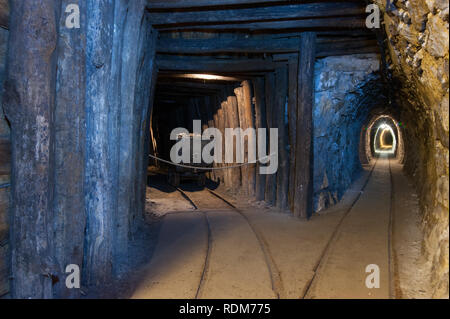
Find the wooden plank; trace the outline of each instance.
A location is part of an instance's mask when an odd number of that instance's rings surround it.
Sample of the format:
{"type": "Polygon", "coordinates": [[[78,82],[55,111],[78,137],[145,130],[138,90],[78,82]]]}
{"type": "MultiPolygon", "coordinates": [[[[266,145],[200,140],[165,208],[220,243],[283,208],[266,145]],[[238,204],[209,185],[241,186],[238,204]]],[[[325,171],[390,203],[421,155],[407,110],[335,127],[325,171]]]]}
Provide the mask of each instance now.
{"type": "Polygon", "coordinates": [[[9,241],[9,219],[10,197],[10,187],[2,187],[4,188],[0,188],[0,246],[4,245],[5,243],[9,241]]]}
{"type": "Polygon", "coordinates": [[[0,0],[0,27],[7,29],[9,28],[9,18],[10,14],[9,1],[7,0],[0,0]]]}
{"type": "Polygon", "coordinates": [[[312,30],[311,31],[338,30],[366,29],[365,23],[366,17],[357,15],[359,16],[336,17],[295,20],[277,21],[269,21],[242,23],[226,24],[215,24],[188,26],[182,25],[159,27],[159,31],[193,31],[200,32],[225,31],[229,32],[234,31],[248,32],[265,31],[275,33],[275,32],[302,31],[312,30]]]}
{"type": "Polygon", "coordinates": [[[293,57],[288,60],[289,61],[288,68],[288,123],[289,131],[288,129],[289,141],[289,176],[288,195],[289,207],[292,212],[294,211],[295,178],[295,163],[296,135],[297,113],[297,107],[298,71],[298,57],[293,57]]]}
{"type": "MultiPolygon", "coordinates": [[[[264,90],[264,78],[258,77],[253,80],[254,91],[255,101],[255,126],[258,130],[258,128],[266,128],[266,104],[264,90]]],[[[259,168],[261,164],[258,161],[256,166],[255,187],[255,194],[256,200],[260,201],[264,200],[265,195],[266,175],[259,173],[259,168]]],[[[259,144],[257,148],[261,147],[259,144]]],[[[258,153],[257,156],[258,159],[258,153]]]]}
{"type": "Polygon", "coordinates": [[[287,100],[288,86],[288,76],[287,67],[279,68],[275,71],[275,102],[274,123],[278,130],[278,152],[279,164],[277,174],[277,185],[276,206],[281,209],[287,208],[288,200],[289,167],[288,162],[288,156],[286,148],[288,144],[288,139],[285,121],[286,110],[285,109],[287,100]]]}
{"type": "MultiPolygon", "coordinates": [[[[112,277],[113,239],[113,219],[117,210],[117,191],[118,183],[117,170],[110,169],[110,167],[118,168],[118,130],[110,130],[117,125],[120,107],[117,102],[118,98],[117,76],[112,83],[112,75],[117,70],[112,70],[112,53],[115,42],[113,29],[114,21],[114,4],[101,1],[87,1],[86,28],[88,35],[86,42],[86,120],[86,158],[90,158],[85,165],[86,192],[87,196],[85,202],[87,214],[87,225],[85,233],[87,238],[85,248],[85,261],[86,267],[84,279],[88,285],[94,285],[110,281],[112,277]],[[99,56],[104,57],[100,69],[97,60],[99,56]],[[89,30],[96,30],[90,34],[89,30]],[[110,97],[114,93],[114,98],[110,97]]],[[[116,32],[115,36],[120,37],[116,32]]]]}
{"type": "Polygon", "coordinates": [[[183,81],[177,81],[172,78],[171,79],[162,77],[164,78],[158,78],[158,85],[160,84],[163,86],[167,86],[187,88],[199,89],[203,89],[219,91],[223,89],[224,85],[215,83],[205,82],[183,81]]]}
{"type": "Polygon", "coordinates": [[[206,94],[210,95],[217,94],[219,90],[210,89],[196,88],[192,88],[180,86],[175,86],[164,85],[158,84],[156,88],[156,93],[163,92],[165,93],[170,92],[184,93],[191,94],[189,93],[196,94],[201,94],[205,95],[206,94]]]}
{"type": "MultiPolygon", "coordinates": [[[[183,74],[176,73],[169,71],[169,72],[162,70],[159,74],[159,78],[191,79],[195,80],[199,80],[200,78],[198,74],[191,74],[181,73],[183,74]]],[[[206,80],[210,83],[214,83],[233,82],[237,82],[242,80],[242,78],[241,77],[231,76],[216,76],[216,75],[211,79],[206,80]]],[[[202,72],[210,73],[211,72],[205,71],[202,72]]],[[[169,65],[173,65],[171,62],[169,65]]],[[[181,68],[181,66],[178,67],[181,68]]]]}
{"type": "MultiPolygon", "coordinates": [[[[221,103],[220,95],[217,95],[215,99],[214,105],[213,118],[213,125],[215,128],[219,129],[220,125],[220,120],[219,111],[221,103]]],[[[223,183],[223,171],[221,170],[217,169],[213,171],[213,174],[215,182],[219,183],[223,183]]],[[[222,164],[220,163],[214,162],[214,168],[220,168],[222,164]]]]}
{"type": "MultiPolygon", "coordinates": [[[[299,37],[276,39],[272,37],[261,38],[243,37],[238,39],[203,39],[199,40],[171,39],[167,38],[158,40],[157,51],[160,53],[193,54],[201,54],[240,53],[279,53],[298,52],[299,44],[299,37]]],[[[366,47],[377,47],[377,42],[375,38],[359,37],[351,38],[347,37],[343,39],[339,38],[330,38],[322,39],[317,45],[316,51],[318,56],[328,55],[332,52],[347,49],[358,49],[366,47]]]]}
{"type": "Polygon", "coordinates": [[[10,174],[11,166],[11,143],[9,139],[0,139],[0,175],[8,175],[10,174]]]}
{"type": "Polygon", "coordinates": [[[166,38],[158,40],[157,49],[157,53],[172,53],[195,54],[206,54],[229,53],[245,52],[252,53],[294,52],[298,51],[299,43],[299,38],[274,39],[270,37],[263,39],[256,39],[249,37],[251,38],[233,39],[203,39],[197,40],[175,39],[166,38]]]}
{"type": "Polygon", "coordinates": [[[154,12],[150,11],[149,15],[153,25],[188,24],[192,24],[196,25],[208,23],[224,23],[237,22],[258,21],[282,19],[305,19],[315,17],[324,17],[356,15],[365,14],[365,5],[361,3],[347,2],[336,2],[332,3],[318,3],[296,4],[238,9],[211,10],[191,11],[154,12]]]}
{"type": "MultiPolygon", "coordinates": [[[[68,28],[61,28],[58,33],[65,41],[58,41],[57,53],[58,59],[56,80],[58,89],[56,93],[56,105],[54,115],[55,124],[54,146],[55,150],[54,189],[55,228],[54,242],[55,250],[55,256],[58,266],[58,272],[54,274],[60,278],[65,278],[65,267],[70,264],[82,265],[83,261],[84,241],[84,233],[86,225],[84,185],[85,181],[84,176],[86,132],[85,89],[85,70],[86,62],[85,53],[86,47],[85,40],[68,28]]],[[[64,282],[61,280],[53,286],[55,295],[61,298],[80,298],[80,289],[67,289],[64,282]]],[[[85,21],[85,2],[80,4],[80,19],[85,21]]],[[[60,6],[65,9],[72,0],[62,0],[60,6]]],[[[60,26],[65,23],[66,15],[60,15],[60,26]]],[[[85,26],[80,25],[80,33],[86,33],[85,26]]]]}
{"type": "Polygon", "coordinates": [[[171,9],[192,8],[211,7],[216,6],[223,7],[221,6],[249,5],[268,4],[273,3],[288,2],[292,2],[292,0],[192,0],[188,1],[184,0],[163,0],[165,1],[157,0],[148,0],[147,8],[151,10],[160,9],[171,9]]]}
{"type": "Polygon", "coordinates": [[[198,107],[201,118],[202,123],[202,131],[206,130],[208,127],[208,114],[207,110],[209,102],[208,101],[208,96],[204,97],[197,100],[197,107],[198,107]]]}
{"type": "Polygon", "coordinates": [[[301,42],[298,63],[297,125],[296,130],[296,139],[295,162],[296,162],[295,173],[294,216],[306,218],[309,217],[311,211],[312,185],[311,181],[312,171],[312,163],[311,159],[312,153],[312,113],[314,102],[314,70],[316,33],[308,32],[301,35],[301,42]]]}
{"type": "Polygon", "coordinates": [[[14,0],[11,10],[15,20],[10,26],[10,38],[8,51],[5,93],[3,104],[5,114],[11,123],[12,161],[14,165],[11,178],[14,183],[11,193],[11,247],[12,251],[11,266],[13,279],[12,290],[12,298],[52,298],[52,278],[44,274],[55,274],[57,270],[53,262],[53,247],[54,217],[52,197],[53,192],[54,164],[52,158],[54,129],[53,112],[55,105],[55,94],[56,54],[52,54],[57,46],[58,32],[58,23],[55,14],[59,9],[54,2],[42,1],[35,5],[27,0],[14,0]],[[35,35],[39,29],[39,38],[35,35]],[[39,147],[29,147],[34,145],[39,147]]]}
{"type": "MultiPolygon", "coordinates": [[[[268,138],[270,135],[269,129],[275,127],[275,118],[274,113],[276,112],[275,103],[275,76],[274,72],[271,72],[267,74],[266,73],[265,82],[266,112],[266,120],[268,131],[268,138]]],[[[271,174],[266,175],[265,201],[270,205],[274,205],[276,201],[276,184],[277,182],[276,173],[271,174]]],[[[270,154],[270,139],[268,139],[267,148],[267,154],[270,154]]]]}
{"type": "Polygon", "coordinates": [[[9,249],[9,244],[4,243],[6,244],[0,246],[0,297],[1,297],[6,294],[10,291],[10,272],[8,263],[9,249]]]}
{"type": "MultiPolygon", "coordinates": [[[[227,99],[225,114],[227,119],[227,128],[238,128],[240,125],[239,108],[239,104],[238,100],[236,96],[230,94],[227,99]]],[[[243,175],[242,167],[238,168],[232,168],[227,170],[230,175],[230,191],[233,193],[241,192],[243,188],[243,175]]],[[[228,166],[233,166],[237,165],[236,158],[237,158],[236,153],[237,148],[233,146],[234,159],[233,163],[228,164],[228,166]]],[[[225,149],[226,154],[229,151],[225,149]]]]}

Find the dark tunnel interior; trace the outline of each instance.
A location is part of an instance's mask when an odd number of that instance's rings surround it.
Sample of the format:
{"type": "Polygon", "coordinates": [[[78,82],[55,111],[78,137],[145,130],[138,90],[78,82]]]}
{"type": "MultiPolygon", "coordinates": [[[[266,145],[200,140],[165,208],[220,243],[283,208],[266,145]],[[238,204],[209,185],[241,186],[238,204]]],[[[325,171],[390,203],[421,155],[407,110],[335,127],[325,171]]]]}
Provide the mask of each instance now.
{"type": "Polygon", "coordinates": [[[319,0],[297,1],[251,0],[140,0],[76,1],[0,0],[0,299],[67,299],[114,298],[161,299],[396,299],[448,298],[449,140],[448,1],[432,0],[400,1],[319,0]]]}

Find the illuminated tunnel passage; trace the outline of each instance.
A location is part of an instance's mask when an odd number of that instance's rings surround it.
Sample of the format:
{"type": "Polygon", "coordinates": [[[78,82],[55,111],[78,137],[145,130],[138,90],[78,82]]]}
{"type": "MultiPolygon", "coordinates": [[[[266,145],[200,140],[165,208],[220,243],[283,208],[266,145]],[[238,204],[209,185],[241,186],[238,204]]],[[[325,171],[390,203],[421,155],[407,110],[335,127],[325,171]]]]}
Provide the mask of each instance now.
{"type": "Polygon", "coordinates": [[[373,159],[382,155],[397,159],[401,164],[404,160],[405,155],[404,144],[404,139],[401,124],[390,115],[377,115],[372,117],[369,122],[368,125],[363,127],[364,140],[361,141],[360,148],[364,148],[364,154],[363,162],[369,162],[373,159]]]}

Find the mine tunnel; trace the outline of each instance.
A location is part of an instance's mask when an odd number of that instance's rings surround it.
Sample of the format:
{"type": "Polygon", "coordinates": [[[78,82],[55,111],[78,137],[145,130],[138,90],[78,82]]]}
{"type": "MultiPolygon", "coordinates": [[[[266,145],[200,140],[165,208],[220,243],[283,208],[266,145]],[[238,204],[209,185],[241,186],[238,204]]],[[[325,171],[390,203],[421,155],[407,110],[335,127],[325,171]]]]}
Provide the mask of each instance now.
{"type": "Polygon", "coordinates": [[[448,1],[347,1],[197,0],[76,1],[0,0],[0,76],[1,82],[0,147],[0,298],[231,298],[358,298],[448,298],[448,124],[448,1]]]}

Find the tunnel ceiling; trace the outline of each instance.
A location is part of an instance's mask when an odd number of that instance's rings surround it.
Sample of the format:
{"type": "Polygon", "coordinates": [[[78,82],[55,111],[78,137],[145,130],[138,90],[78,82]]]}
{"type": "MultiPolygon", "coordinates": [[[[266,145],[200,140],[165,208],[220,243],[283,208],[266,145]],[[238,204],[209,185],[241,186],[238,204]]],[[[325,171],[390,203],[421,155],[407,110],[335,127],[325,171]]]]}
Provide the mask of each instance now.
{"type": "Polygon", "coordinates": [[[225,75],[235,77],[238,81],[256,77],[272,71],[294,59],[298,59],[299,38],[300,32],[313,31],[317,32],[317,41],[316,58],[361,53],[380,53],[374,32],[367,29],[365,22],[367,16],[365,1],[284,1],[262,0],[232,0],[156,1],[148,0],[147,10],[150,20],[159,32],[159,37],[156,50],[159,75],[156,99],[192,97],[211,94],[227,81],[196,81],[187,78],[181,81],[180,75],[191,73],[204,73],[225,75]],[[172,77],[177,77],[175,82],[172,77]]]}

